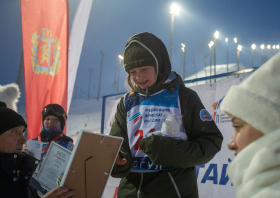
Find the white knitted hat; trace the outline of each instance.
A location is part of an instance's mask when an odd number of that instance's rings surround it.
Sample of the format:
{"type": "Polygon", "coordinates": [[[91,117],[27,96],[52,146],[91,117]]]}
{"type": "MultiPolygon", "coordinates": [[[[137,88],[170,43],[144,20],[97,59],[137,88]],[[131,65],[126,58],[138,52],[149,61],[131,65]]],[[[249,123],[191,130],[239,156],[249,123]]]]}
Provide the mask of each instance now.
{"type": "Polygon", "coordinates": [[[240,84],[236,86],[232,86],[223,100],[221,104],[221,110],[227,114],[238,118],[244,121],[263,133],[266,134],[280,128],[280,53],[278,53],[259,68],[245,80],[240,84]]]}

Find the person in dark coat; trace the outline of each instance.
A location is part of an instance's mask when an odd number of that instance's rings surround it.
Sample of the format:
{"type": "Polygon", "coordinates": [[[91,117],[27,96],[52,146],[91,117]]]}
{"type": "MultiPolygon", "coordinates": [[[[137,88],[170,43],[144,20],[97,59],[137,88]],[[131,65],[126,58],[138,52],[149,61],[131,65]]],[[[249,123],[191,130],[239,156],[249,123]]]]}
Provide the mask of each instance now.
{"type": "Polygon", "coordinates": [[[27,127],[27,125],[23,117],[16,112],[11,109],[7,108],[6,104],[0,101],[0,198],[36,198],[40,197],[47,198],[54,198],[59,197],[63,198],[75,196],[75,191],[69,190],[65,187],[58,187],[54,189],[42,197],[42,188],[36,180],[31,177],[36,168],[39,163],[37,159],[30,155],[22,151],[23,147],[26,142],[23,134],[27,127]]]}
{"type": "Polygon", "coordinates": [[[126,198],[135,197],[147,198],[162,197],[198,198],[198,190],[195,165],[204,164],[209,162],[221,148],[223,137],[210,115],[202,103],[196,92],[184,86],[182,78],[175,72],[171,72],[171,65],[166,47],[162,41],[151,33],[145,32],[132,36],[127,42],[124,52],[124,68],[128,75],[126,81],[131,90],[123,96],[118,104],[117,109],[110,133],[111,135],[125,138],[113,169],[111,175],[117,178],[122,178],[118,190],[118,197],[126,198]],[[171,113],[176,119],[176,124],[180,131],[177,136],[169,136],[163,129],[163,123],[171,113]],[[184,140],[179,137],[183,132],[188,139],[184,140]],[[159,131],[163,134],[163,136],[152,134],[159,131]]]}

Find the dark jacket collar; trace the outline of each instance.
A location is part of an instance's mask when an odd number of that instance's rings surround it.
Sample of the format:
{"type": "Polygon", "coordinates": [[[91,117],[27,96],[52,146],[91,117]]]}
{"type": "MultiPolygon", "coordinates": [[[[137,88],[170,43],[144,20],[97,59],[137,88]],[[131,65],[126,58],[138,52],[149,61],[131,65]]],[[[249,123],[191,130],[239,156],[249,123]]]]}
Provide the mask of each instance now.
{"type": "Polygon", "coordinates": [[[30,155],[25,153],[0,153],[0,173],[1,177],[6,179],[8,180],[19,181],[24,184],[27,185],[39,162],[37,159],[30,155]]]}

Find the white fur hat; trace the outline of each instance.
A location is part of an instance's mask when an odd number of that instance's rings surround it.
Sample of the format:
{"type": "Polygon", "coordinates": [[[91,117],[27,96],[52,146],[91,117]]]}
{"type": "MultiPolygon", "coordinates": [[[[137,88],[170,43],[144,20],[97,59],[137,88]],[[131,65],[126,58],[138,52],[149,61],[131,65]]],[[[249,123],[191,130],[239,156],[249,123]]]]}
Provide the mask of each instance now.
{"type": "Polygon", "coordinates": [[[244,121],[263,133],[266,134],[280,128],[280,53],[278,53],[259,68],[245,80],[240,84],[236,86],[232,86],[225,97],[221,104],[221,110],[227,114],[238,118],[244,121]]]}

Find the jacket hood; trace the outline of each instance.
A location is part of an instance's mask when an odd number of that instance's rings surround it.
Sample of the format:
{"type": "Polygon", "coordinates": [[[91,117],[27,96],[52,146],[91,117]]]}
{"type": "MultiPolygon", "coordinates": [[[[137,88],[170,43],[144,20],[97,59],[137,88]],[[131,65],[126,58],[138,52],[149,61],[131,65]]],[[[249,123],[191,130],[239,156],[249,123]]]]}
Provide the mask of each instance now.
{"type": "MultiPolygon", "coordinates": [[[[158,38],[152,34],[148,32],[143,32],[137,34],[133,36],[127,41],[124,52],[124,69],[128,64],[126,58],[126,51],[132,43],[137,43],[147,50],[152,56],[154,59],[156,65],[155,65],[157,73],[157,79],[155,84],[147,89],[148,90],[141,90],[140,88],[136,88],[136,91],[148,94],[152,94],[153,90],[155,90],[159,91],[162,85],[172,73],[171,72],[171,64],[170,62],[168,53],[166,48],[163,42],[158,38]]],[[[135,61],[134,64],[137,64],[138,67],[145,66],[154,66],[152,65],[145,65],[146,61],[135,61]]]]}

